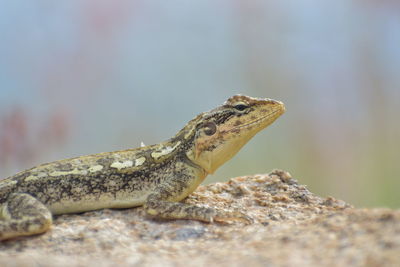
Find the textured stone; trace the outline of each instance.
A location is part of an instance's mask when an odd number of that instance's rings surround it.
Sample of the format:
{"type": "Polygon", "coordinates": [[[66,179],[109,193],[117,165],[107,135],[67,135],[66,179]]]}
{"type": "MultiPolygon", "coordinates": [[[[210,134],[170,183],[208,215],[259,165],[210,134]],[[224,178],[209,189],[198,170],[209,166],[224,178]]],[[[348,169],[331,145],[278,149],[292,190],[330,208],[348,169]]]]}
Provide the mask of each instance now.
{"type": "Polygon", "coordinates": [[[321,198],[308,191],[306,187],[300,184],[287,173],[282,171],[275,171],[267,175],[257,175],[234,178],[225,183],[217,183],[200,187],[185,201],[194,204],[241,211],[254,219],[254,224],[246,225],[238,222],[230,224],[210,224],[193,221],[178,221],[154,220],[145,216],[142,208],[119,210],[103,210],[56,217],[50,231],[42,235],[11,240],[0,243],[0,266],[127,266],[197,266],[201,265],[244,266],[400,266],[400,211],[387,209],[357,209],[342,201],[331,197],[321,198]]]}

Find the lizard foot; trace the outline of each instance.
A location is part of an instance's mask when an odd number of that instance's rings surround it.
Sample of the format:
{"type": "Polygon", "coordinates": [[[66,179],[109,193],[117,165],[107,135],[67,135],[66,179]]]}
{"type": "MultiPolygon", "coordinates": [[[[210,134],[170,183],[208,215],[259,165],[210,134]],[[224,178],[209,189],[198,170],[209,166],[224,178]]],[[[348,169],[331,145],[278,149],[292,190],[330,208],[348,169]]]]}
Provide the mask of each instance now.
{"type": "Polygon", "coordinates": [[[254,223],[254,220],[249,216],[242,212],[236,211],[214,210],[217,211],[213,217],[211,222],[214,221],[220,223],[224,223],[241,222],[249,225],[250,224],[254,223]]]}

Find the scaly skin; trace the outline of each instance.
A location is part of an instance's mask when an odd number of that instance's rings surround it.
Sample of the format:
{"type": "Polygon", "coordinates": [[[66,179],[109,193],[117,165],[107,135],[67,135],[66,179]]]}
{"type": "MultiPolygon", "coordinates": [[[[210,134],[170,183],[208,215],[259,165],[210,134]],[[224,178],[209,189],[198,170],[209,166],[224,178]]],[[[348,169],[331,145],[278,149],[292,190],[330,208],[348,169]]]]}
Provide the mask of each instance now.
{"type": "Polygon", "coordinates": [[[185,204],[179,202],[195,190],[205,177],[231,158],[258,132],[276,120],[285,110],[283,103],[269,99],[260,99],[239,95],[230,98],[221,106],[197,116],[172,138],[159,144],[133,149],[91,155],[57,161],[37,166],[0,181],[0,240],[45,232],[52,225],[52,215],[81,212],[106,208],[123,208],[143,206],[148,214],[157,217],[171,219],[190,219],[208,222],[237,219],[242,220],[251,220],[244,214],[185,204]]]}

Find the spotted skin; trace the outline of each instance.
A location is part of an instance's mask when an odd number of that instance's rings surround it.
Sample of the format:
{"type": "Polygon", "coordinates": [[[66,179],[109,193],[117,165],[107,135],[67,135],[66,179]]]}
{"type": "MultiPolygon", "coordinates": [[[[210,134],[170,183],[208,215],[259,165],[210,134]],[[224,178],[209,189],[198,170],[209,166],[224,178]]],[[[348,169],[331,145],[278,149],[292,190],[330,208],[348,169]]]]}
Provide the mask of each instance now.
{"type": "Polygon", "coordinates": [[[96,154],[57,161],[37,166],[0,181],[0,241],[21,236],[26,236],[45,232],[51,225],[53,215],[82,212],[106,208],[125,208],[143,206],[148,215],[166,219],[190,219],[208,222],[232,220],[250,221],[245,214],[185,204],[179,202],[195,190],[208,174],[212,173],[220,166],[238,152],[242,146],[258,132],[276,120],[285,110],[283,103],[269,99],[261,99],[240,95],[235,95],[227,100],[224,104],[210,111],[198,115],[172,138],[159,144],[132,149],[96,154]]]}

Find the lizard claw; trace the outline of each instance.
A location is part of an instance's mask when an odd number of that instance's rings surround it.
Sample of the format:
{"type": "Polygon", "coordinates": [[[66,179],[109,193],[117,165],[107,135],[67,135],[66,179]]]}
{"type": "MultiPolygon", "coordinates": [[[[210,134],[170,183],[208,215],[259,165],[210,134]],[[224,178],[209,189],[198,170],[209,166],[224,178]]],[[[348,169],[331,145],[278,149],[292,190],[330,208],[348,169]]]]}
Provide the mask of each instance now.
{"type": "Polygon", "coordinates": [[[254,223],[254,220],[249,216],[242,212],[234,211],[220,211],[222,212],[218,212],[213,218],[214,221],[224,223],[228,222],[237,221],[247,224],[251,224],[254,223]]]}

